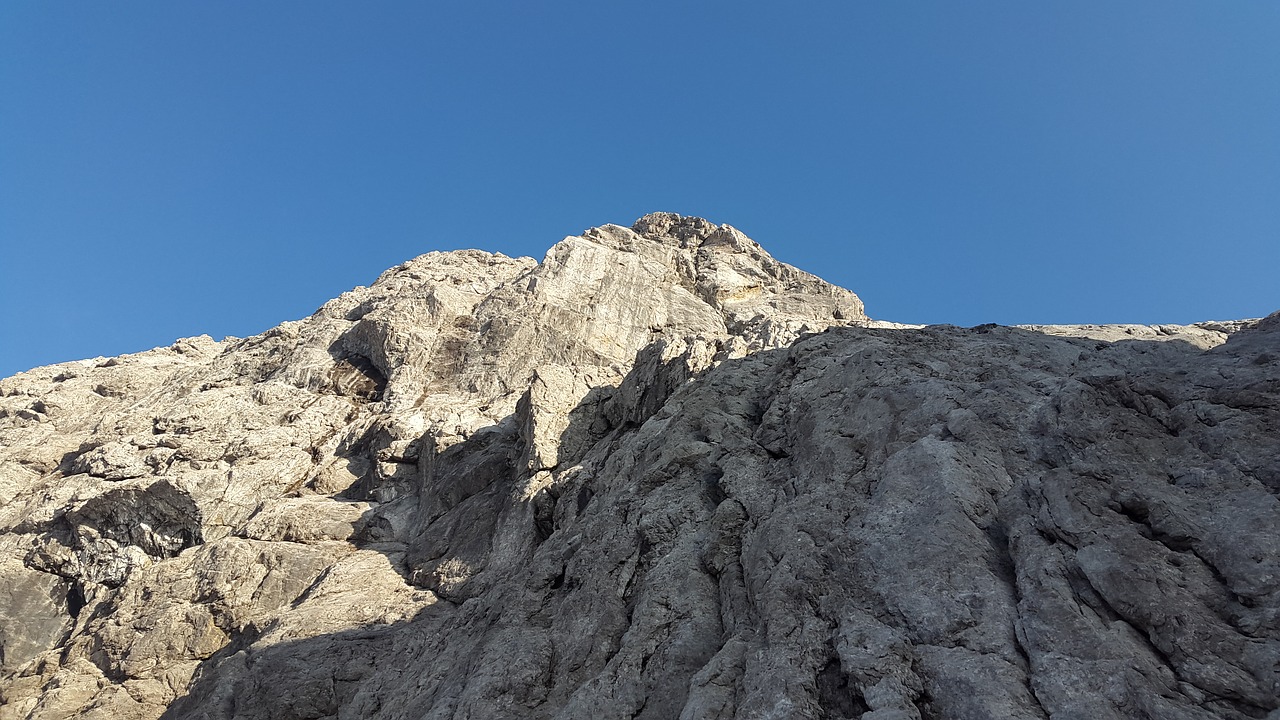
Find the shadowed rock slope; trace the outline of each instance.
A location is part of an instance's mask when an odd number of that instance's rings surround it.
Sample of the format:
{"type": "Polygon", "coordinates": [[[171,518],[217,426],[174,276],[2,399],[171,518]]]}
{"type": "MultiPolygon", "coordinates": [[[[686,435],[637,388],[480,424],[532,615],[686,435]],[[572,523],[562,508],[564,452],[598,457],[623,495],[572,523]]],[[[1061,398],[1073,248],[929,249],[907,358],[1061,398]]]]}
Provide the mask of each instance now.
{"type": "Polygon", "coordinates": [[[143,354],[39,368],[0,383],[0,718],[690,718],[1277,718],[1280,684],[1280,318],[1190,326],[904,327],[867,320],[857,296],[777,261],[732,227],[656,213],[627,228],[607,225],[557,243],[541,263],[475,251],[425,254],[328,303],[311,317],[244,340],[189,339],[143,354]]]}

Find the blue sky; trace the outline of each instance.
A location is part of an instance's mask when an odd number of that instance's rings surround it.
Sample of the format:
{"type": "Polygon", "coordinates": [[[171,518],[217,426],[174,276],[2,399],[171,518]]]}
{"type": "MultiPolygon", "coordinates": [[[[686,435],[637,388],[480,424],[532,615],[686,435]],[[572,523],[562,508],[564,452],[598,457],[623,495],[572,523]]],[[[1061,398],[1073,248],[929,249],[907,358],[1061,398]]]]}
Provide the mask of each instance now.
{"type": "Polygon", "coordinates": [[[784,260],[859,292],[873,317],[909,322],[1181,322],[1263,315],[1280,307],[1280,2],[823,2],[471,3],[377,2],[78,3],[13,0],[0,11],[0,376],[50,362],[137,351],[200,333],[244,336],[310,313],[328,299],[405,259],[435,249],[471,247],[537,257],[565,235],[661,209],[732,223],[784,260]]]}

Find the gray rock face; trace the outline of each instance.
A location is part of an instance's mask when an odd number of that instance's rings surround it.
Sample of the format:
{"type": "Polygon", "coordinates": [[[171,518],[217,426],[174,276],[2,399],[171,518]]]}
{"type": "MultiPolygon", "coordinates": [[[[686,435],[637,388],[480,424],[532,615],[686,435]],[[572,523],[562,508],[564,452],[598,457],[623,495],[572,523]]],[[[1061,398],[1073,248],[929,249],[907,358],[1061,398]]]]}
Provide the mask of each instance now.
{"type": "Polygon", "coordinates": [[[192,339],[138,355],[44,367],[0,382],[0,718],[1087,718],[1264,718],[1280,706],[1280,314],[1260,321],[1174,326],[916,328],[869,321],[855,295],[776,261],[734,228],[658,213],[625,228],[606,225],[556,244],[541,263],[472,251],[424,255],[327,304],[311,317],[245,340],[192,339]]]}

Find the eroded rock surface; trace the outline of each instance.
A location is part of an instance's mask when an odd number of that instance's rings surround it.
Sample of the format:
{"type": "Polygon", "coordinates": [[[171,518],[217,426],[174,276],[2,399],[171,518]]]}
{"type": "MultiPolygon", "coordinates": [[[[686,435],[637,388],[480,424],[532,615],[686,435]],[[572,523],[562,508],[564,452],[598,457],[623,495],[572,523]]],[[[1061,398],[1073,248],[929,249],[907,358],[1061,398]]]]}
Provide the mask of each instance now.
{"type": "Polygon", "coordinates": [[[143,354],[39,368],[0,383],[0,718],[1162,718],[1274,718],[1280,695],[1280,318],[1191,326],[908,327],[869,321],[855,295],[776,261],[734,228],[658,213],[627,227],[603,226],[556,244],[541,263],[474,251],[425,254],[330,302],[311,317],[244,340],[191,339],[143,354]]]}

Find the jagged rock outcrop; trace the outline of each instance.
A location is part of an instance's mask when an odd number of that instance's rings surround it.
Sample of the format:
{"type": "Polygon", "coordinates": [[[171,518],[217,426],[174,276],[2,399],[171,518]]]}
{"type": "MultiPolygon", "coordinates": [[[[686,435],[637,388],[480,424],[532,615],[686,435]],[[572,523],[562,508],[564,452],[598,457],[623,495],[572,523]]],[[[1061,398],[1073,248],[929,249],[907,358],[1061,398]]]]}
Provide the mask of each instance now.
{"type": "Polygon", "coordinates": [[[869,321],[855,295],[776,261],[734,228],[658,213],[625,228],[607,225],[557,243],[541,263],[472,251],[423,255],[328,303],[311,317],[244,340],[189,339],[145,354],[43,367],[0,382],[0,718],[1228,718],[1277,717],[1280,683],[1280,314],[1261,321],[1175,326],[912,328],[869,321]]]}

